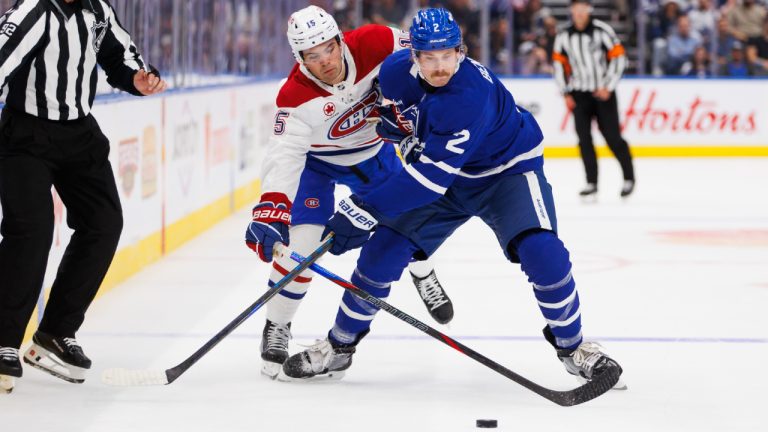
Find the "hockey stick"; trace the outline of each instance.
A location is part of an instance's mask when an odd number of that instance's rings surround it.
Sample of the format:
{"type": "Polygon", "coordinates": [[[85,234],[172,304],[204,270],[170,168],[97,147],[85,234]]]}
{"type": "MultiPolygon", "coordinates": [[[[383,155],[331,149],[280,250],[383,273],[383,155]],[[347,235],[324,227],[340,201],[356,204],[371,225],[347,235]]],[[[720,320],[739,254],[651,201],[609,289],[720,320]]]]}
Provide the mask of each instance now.
{"type": "Polygon", "coordinates": [[[131,370],[120,368],[107,369],[102,374],[102,382],[109,385],[120,386],[139,386],[166,385],[173,382],[239,326],[272,298],[279,293],[282,288],[291,282],[302,272],[329,250],[332,245],[333,239],[332,235],[327,237],[319,247],[305,260],[287,274],[263,295],[189,357],[178,365],[164,371],[154,370],[131,370]]]}
{"type": "MultiPolygon", "coordinates": [[[[591,381],[577,388],[566,391],[557,391],[546,388],[531,381],[466,346],[420,321],[382,300],[368,293],[317,264],[313,263],[309,268],[324,277],[362,299],[380,308],[390,314],[484,365],[541,396],[561,406],[574,406],[591,400],[610,390],[619,380],[621,371],[611,368],[591,381]]],[[[298,262],[306,262],[304,257],[295,252],[291,251],[290,258],[298,262]]]]}

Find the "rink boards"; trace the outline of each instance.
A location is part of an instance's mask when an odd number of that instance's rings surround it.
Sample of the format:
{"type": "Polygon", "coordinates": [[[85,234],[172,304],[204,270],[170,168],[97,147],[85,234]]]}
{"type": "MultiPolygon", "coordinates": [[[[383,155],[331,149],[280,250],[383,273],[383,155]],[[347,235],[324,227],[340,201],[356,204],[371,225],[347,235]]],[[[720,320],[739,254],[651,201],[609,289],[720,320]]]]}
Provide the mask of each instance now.
{"type": "MultiPolygon", "coordinates": [[[[620,119],[623,134],[636,156],[665,157],[733,156],[768,156],[768,92],[768,80],[707,80],[685,79],[623,79],[617,90],[620,119]]],[[[562,97],[551,79],[528,80],[524,79],[504,79],[505,83],[515,97],[517,103],[533,112],[543,129],[548,156],[577,156],[576,139],[572,117],[566,108],[562,97]]],[[[604,146],[604,141],[595,122],[593,129],[594,144],[604,146]]]]}

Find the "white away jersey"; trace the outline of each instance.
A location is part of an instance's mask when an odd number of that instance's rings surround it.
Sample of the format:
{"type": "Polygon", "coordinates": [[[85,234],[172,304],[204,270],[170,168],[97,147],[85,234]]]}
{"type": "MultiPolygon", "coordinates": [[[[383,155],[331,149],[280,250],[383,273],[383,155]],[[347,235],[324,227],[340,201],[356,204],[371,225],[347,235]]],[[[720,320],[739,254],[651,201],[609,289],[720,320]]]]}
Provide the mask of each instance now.
{"type": "Polygon", "coordinates": [[[302,172],[308,155],[336,165],[351,166],[373,157],[380,149],[382,142],[376,133],[374,125],[365,121],[380,98],[380,91],[377,84],[380,66],[386,57],[393,52],[410,46],[408,34],[399,30],[379,25],[367,25],[344,34],[344,44],[343,55],[347,70],[346,80],[331,87],[317,79],[302,65],[296,64],[278,93],[274,129],[262,170],[262,192],[283,192],[292,202],[295,197],[302,172]]]}

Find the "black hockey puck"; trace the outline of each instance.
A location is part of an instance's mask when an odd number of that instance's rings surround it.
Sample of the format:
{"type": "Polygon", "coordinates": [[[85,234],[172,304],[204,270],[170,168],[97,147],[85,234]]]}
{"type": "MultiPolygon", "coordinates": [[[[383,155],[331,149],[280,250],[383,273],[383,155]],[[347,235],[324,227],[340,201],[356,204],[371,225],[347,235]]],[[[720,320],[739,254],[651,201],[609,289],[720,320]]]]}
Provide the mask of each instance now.
{"type": "Polygon", "coordinates": [[[477,419],[476,422],[476,427],[481,428],[496,428],[498,424],[497,420],[493,419],[477,419]]]}

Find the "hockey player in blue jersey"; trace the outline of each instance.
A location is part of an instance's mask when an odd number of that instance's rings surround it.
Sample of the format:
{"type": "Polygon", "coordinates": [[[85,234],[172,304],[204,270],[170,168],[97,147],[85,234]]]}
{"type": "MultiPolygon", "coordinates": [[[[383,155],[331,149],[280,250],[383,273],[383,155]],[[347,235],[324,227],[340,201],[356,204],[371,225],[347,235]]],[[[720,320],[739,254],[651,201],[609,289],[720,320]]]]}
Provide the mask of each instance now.
{"type": "MultiPolygon", "coordinates": [[[[598,344],[583,341],[579,299],[572,274],[568,251],[558,236],[552,192],[543,172],[543,135],[533,116],[516,105],[512,95],[486,67],[464,56],[460,28],[446,9],[426,9],[417,12],[410,29],[412,49],[391,54],[383,64],[379,76],[384,98],[394,101],[395,107],[413,114],[413,134],[402,133],[401,148],[409,165],[362,199],[354,195],[342,201],[339,210],[327,223],[326,232],[334,231],[336,237],[331,253],[338,254],[363,246],[353,277],[354,284],[378,297],[387,298],[391,282],[398,280],[411,257],[428,257],[460,226],[473,216],[479,217],[493,230],[506,257],[521,266],[534,288],[534,293],[546,322],[544,334],[569,372],[586,381],[610,369],[621,369],[617,362],[602,352],[598,344]],[[369,241],[370,231],[375,225],[376,231],[369,241]]],[[[290,358],[284,363],[281,377],[304,378],[341,371],[349,367],[357,345],[367,332],[377,309],[346,291],[335,324],[325,340],[290,358]]],[[[398,127],[386,129],[386,121],[380,129],[398,136],[398,127]]]]}

